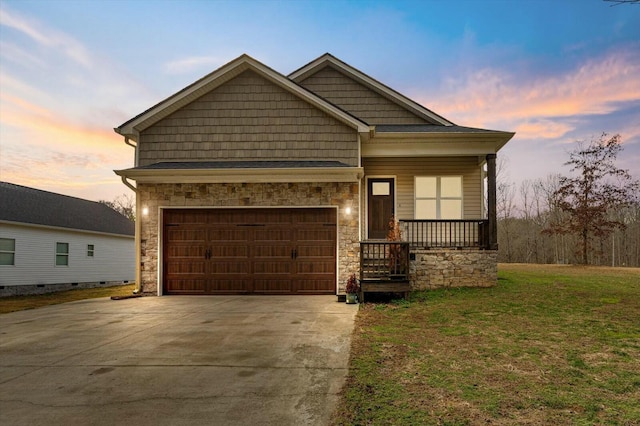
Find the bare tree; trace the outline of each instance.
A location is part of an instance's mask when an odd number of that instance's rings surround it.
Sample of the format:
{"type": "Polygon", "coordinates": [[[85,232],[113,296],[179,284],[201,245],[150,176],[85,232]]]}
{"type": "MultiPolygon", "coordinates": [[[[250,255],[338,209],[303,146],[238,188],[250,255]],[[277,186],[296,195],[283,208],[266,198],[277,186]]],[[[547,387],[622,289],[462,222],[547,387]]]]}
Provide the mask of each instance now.
{"type": "Polygon", "coordinates": [[[111,201],[103,200],[98,201],[98,202],[106,205],[129,219],[135,222],[135,215],[136,211],[135,204],[135,198],[132,196],[123,194],[111,201]]]}
{"type": "Polygon", "coordinates": [[[571,166],[571,172],[578,172],[576,177],[560,177],[560,186],[554,193],[558,207],[568,215],[551,227],[551,232],[559,234],[571,234],[579,236],[580,261],[584,264],[589,263],[588,254],[594,237],[602,238],[608,236],[615,228],[624,228],[624,223],[610,217],[609,210],[629,206],[633,201],[633,196],[638,189],[638,182],[633,181],[628,171],[615,167],[615,161],[622,148],[620,134],[609,138],[604,134],[597,140],[593,140],[586,146],[581,142],[577,149],[569,154],[569,160],[564,164],[571,166]]]}
{"type": "Polygon", "coordinates": [[[505,182],[499,182],[497,186],[497,206],[498,229],[501,251],[506,257],[505,262],[513,262],[513,234],[516,232],[512,229],[514,225],[514,216],[516,209],[514,198],[515,193],[513,184],[509,184],[505,182]]]}

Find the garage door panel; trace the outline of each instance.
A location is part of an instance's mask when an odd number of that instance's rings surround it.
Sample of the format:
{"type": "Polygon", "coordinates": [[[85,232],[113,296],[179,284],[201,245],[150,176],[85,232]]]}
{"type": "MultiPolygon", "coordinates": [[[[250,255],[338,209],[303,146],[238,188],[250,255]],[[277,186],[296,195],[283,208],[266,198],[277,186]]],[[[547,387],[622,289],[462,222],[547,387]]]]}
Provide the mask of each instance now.
{"type": "Polygon", "coordinates": [[[246,242],[252,239],[248,228],[238,228],[234,227],[229,229],[217,226],[210,228],[205,231],[206,238],[211,242],[246,242]]]}
{"type": "Polygon", "coordinates": [[[289,242],[292,238],[292,232],[291,228],[284,228],[278,227],[276,228],[258,228],[254,229],[254,236],[253,240],[256,242],[264,242],[285,244],[289,242]]]}
{"type": "Polygon", "coordinates": [[[196,261],[192,260],[188,262],[182,260],[176,261],[168,261],[164,264],[167,269],[167,274],[170,276],[190,274],[194,274],[203,275],[206,273],[207,266],[204,261],[196,261]]]}
{"type": "Polygon", "coordinates": [[[306,278],[300,278],[294,281],[295,283],[293,291],[299,294],[321,294],[326,293],[326,289],[334,286],[335,281],[335,277],[334,277],[324,279],[312,278],[304,279],[306,278]]]}
{"type": "Polygon", "coordinates": [[[211,294],[241,294],[248,293],[271,294],[334,294],[336,286],[336,208],[303,208],[297,209],[275,208],[271,209],[204,209],[197,211],[178,212],[167,210],[164,217],[164,277],[165,293],[186,294],[206,293],[211,294]]]}
{"type": "Polygon", "coordinates": [[[297,241],[322,241],[331,242],[335,241],[335,229],[329,228],[330,227],[324,228],[325,227],[318,229],[305,229],[307,228],[298,229],[297,236],[297,241]]]}
{"type": "Polygon", "coordinates": [[[328,245],[312,245],[314,246],[306,245],[297,245],[297,251],[298,259],[311,258],[328,258],[335,259],[335,247],[328,245]]]}
{"type": "Polygon", "coordinates": [[[211,260],[230,258],[245,259],[249,259],[249,250],[250,248],[246,245],[232,244],[226,245],[217,243],[209,248],[211,255],[211,260]]]}
{"type": "Polygon", "coordinates": [[[324,262],[320,261],[297,261],[295,264],[297,274],[327,274],[332,276],[335,272],[335,262],[327,261],[324,262]]]}
{"type": "Polygon", "coordinates": [[[205,253],[206,248],[204,246],[188,245],[172,245],[167,248],[166,253],[166,258],[169,259],[204,259],[205,253]]]}
{"type": "Polygon", "coordinates": [[[263,294],[289,294],[293,292],[292,284],[292,280],[288,279],[278,278],[263,278],[259,277],[254,280],[253,292],[263,294]]]}
{"type": "Polygon", "coordinates": [[[279,244],[274,243],[270,244],[257,244],[252,247],[253,258],[257,259],[264,258],[272,258],[283,259],[287,260],[291,259],[291,249],[289,243],[281,243],[279,244]]]}
{"type": "Polygon", "coordinates": [[[224,260],[216,260],[209,262],[209,273],[212,275],[229,275],[233,274],[236,275],[240,274],[247,275],[251,273],[250,268],[248,262],[244,261],[231,261],[226,259],[224,260]]]}
{"type": "Polygon", "coordinates": [[[292,271],[291,262],[287,261],[287,262],[261,261],[254,261],[253,264],[253,274],[258,275],[274,275],[278,274],[283,275],[289,275],[292,271]]]}
{"type": "Polygon", "coordinates": [[[206,280],[202,279],[175,279],[167,279],[166,286],[166,292],[169,294],[204,294],[205,290],[206,280]]]}
{"type": "Polygon", "coordinates": [[[169,227],[167,232],[165,233],[165,237],[168,241],[173,242],[179,242],[204,243],[206,240],[206,233],[204,233],[202,229],[184,229],[173,227],[169,227]]]}
{"type": "Polygon", "coordinates": [[[293,209],[293,215],[295,223],[300,223],[335,224],[335,209],[320,208],[310,209],[293,209]]]}
{"type": "Polygon", "coordinates": [[[234,294],[249,293],[251,289],[247,286],[247,280],[243,279],[223,278],[219,279],[215,278],[207,281],[205,285],[206,285],[206,292],[209,294],[234,294]]]}

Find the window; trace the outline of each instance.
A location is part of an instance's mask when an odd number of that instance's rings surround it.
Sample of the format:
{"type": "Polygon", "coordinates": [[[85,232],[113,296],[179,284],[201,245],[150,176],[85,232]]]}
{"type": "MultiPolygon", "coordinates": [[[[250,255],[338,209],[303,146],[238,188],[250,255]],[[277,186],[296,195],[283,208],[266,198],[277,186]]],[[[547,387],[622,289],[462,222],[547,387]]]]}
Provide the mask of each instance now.
{"type": "Polygon", "coordinates": [[[93,244],[89,244],[88,246],[87,244],[87,256],[90,257],[94,257],[94,246],[93,244]]]}
{"type": "Polygon", "coordinates": [[[69,266],[69,243],[65,243],[57,242],[56,245],[56,266],[69,266]]]}
{"type": "Polygon", "coordinates": [[[442,177],[415,177],[415,219],[462,219],[462,176],[444,176],[442,177]]]}
{"type": "Polygon", "coordinates": [[[0,238],[0,265],[4,265],[8,266],[15,265],[15,239],[5,238],[0,238]]]}

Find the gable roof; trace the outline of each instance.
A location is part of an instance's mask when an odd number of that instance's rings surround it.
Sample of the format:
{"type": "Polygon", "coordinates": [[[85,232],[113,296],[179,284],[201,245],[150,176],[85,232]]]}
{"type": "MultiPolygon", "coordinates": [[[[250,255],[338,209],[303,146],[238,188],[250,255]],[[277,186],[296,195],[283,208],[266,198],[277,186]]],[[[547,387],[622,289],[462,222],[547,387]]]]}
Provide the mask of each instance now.
{"type": "Polygon", "coordinates": [[[419,104],[355,68],[328,53],[321,56],[288,75],[288,78],[299,83],[327,66],[330,66],[348,76],[368,88],[424,119],[437,125],[448,126],[454,125],[452,122],[419,104]]]}
{"type": "Polygon", "coordinates": [[[137,141],[138,133],[149,127],[160,120],[235,77],[248,70],[252,70],[269,81],[279,86],[361,133],[368,133],[370,129],[369,125],[361,120],[302,87],[285,76],[247,55],[244,54],[235,59],[169,97],[114,129],[116,133],[137,141]]]}
{"type": "Polygon", "coordinates": [[[104,204],[5,182],[0,182],[0,221],[29,224],[119,235],[133,236],[135,227],[134,222],[104,204]]]}

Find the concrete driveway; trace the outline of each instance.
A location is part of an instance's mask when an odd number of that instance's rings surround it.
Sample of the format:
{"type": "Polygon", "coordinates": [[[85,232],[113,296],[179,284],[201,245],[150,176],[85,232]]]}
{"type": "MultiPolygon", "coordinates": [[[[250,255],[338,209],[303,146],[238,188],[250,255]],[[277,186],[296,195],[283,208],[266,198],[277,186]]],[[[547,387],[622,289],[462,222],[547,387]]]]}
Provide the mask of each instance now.
{"type": "Polygon", "coordinates": [[[228,296],[172,297],[148,297],[115,301],[108,299],[87,300],[33,310],[0,315],[0,425],[13,425],[319,425],[326,424],[336,406],[337,395],[346,377],[351,336],[357,306],[336,302],[336,296],[228,296]]]}

